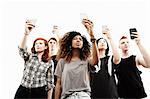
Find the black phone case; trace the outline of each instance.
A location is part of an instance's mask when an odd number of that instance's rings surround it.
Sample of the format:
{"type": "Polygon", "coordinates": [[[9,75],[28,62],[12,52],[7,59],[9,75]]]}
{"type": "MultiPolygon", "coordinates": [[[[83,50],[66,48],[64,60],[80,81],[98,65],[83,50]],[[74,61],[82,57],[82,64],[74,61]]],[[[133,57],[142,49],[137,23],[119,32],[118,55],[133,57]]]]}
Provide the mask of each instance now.
{"type": "Polygon", "coordinates": [[[136,28],[130,28],[129,31],[130,31],[130,35],[131,39],[135,39],[136,37],[133,35],[137,35],[132,32],[137,32],[136,28]],[[132,37],[131,35],[132,33],[132,37]]]}

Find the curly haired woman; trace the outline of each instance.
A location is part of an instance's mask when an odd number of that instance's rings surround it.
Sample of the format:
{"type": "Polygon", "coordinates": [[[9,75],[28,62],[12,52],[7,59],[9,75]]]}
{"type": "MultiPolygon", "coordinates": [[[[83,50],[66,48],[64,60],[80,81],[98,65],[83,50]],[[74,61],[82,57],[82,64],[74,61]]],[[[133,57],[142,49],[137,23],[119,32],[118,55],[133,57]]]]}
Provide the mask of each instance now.
{"type": "Polygon", "coordinates": [[[55,99],[78,99],[90,99],[90,94],[91,90],[90,85],[90,77],[89,79],[90,67],[91,67],[98,63],[98,56],[97,52],[98,52],[94,36],[93,31],[93,24],[90,20],[84,19],[82,22],[83,24],[86,28],[91,38],[92,46],[92,55],[90,52],[90,45],[86,38],[82,36],[79,32],[74,31],[66,33],[60,41],[60,49],[58,54],[58,58],[59,60],[56,69],[55,74],[57,77],[56,87],[55,94],[55,99]]]}

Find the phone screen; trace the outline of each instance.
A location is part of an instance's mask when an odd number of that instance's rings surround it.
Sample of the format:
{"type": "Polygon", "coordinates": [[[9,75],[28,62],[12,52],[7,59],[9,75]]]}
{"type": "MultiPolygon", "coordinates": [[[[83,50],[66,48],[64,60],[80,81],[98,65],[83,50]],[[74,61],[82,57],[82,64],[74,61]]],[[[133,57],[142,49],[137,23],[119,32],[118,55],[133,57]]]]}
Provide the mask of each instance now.
{"type": "Polygon", "coordinates": [[[82,21],[84,19],[88,19],[88,17],[86,13],[80,13],[80,20],[82,21]]]}

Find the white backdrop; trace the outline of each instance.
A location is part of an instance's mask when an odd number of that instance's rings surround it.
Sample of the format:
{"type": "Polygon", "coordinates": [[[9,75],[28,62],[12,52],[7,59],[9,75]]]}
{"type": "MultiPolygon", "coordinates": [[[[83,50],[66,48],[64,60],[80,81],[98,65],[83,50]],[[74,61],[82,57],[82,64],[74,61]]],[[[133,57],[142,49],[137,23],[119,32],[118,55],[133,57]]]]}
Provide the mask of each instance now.
{"type": "MultiPolygon", "coordinates": [[[[101,25],[108,25],[111,29],[113,37],[117,45],[120,36],[125,33],[129,35],[128,30],[131,27],[136,27],[139,32],[141,33],[141,37],[144,45],[146,49],[150,51],[150,45],[148,44],[150,41],[149,36],[150,38],[150,1],[148,0],[81,0],[50,0],[52,1],[44,0],[21,0],[23,1],[17,0],[6,0],[1,3],[1,18],[0,45],[1,43],[0,50],[0,70],[1,76],[0,83],[1,87],[0,88],[0,99],[13,99],[15,93],[20,83],[22,77],[23,69],[23,59],[19,56],[18,51],[18,46],[23,36],[24,30],[24,23],[26,19],[37,19],[36,28],[32,32],[27,43],[29,49],[32,45],[33,40],[37,37],[44,37],[47,39],[52,35],[51,31],[53,25],[58,25],[60,28],[60,35],[62,35],[68,31],[75,30],[81,32],[85,35],[87,35],[84,27],[82,26],[80,18],[80,13],[87,13],[88,17],[94,22],[94,28],[95,34],[97,38],[101,36],[101,25]]],[[[148,95],[146,99],[150,99],[150,69],[140,68],[143,73],[141,74],[145,89],[148,95]]],[[[133,41],[131,41],[133,49],[132,50],[135,54],[139,54],[139,52],[133,41]]]]}

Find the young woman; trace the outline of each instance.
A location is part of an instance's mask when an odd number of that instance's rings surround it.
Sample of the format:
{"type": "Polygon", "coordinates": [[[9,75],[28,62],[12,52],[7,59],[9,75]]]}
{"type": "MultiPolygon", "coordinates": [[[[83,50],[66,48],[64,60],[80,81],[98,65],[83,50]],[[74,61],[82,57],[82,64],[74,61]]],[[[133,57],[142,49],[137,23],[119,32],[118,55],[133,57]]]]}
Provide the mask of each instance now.
{"type": "Polygon", "coordinates": [[[114,74],[114,64],[118,64],[120,61],[120,56],[116,46],[115,45],[110,34],[109,33],[109,29],[107,28],[105,28],[103,32],[104,36],[105,34],[106,39],[102,38],[99,38],[97,41],[98,48],[99,54],[99,62],[98,67],[94,73],[91,73],[91,85],[92,93],[91,95],[92,99],[97,99],[106,98],[117,99],[118,97],[116,85],[114,74]],[[109,49],[108,42],[106,41],[109,41],[112,49],[113,55],[113,57],[111,57],[108,55],[109,49]]]}
{"type": "Polygon", "coordinates": [[[25,61],[24,66],[23,77],[21,83],[21,84],[18,89],[15,95],[15,99],[25,99],[29,98],[30,99],[34,98],[38,99],[39,98],[46,99],[50,99],[51,97],[51,92],[54,86],[53,83],[54,79],[53,72],[53,61],[50,60],[49,55],[49,48],[48,43],[45,39],[41,38],[38,38],[34,41],[33,46],[31,50],[32,53],[28,53],[27,51],[26,44],[28,37],[30,33],[34,27],[32,20],[28,20],[25,25],[25,30],[24,37],[19,47],[19,53],[24,60],[25,61]]]}
{"type": "Polygon", "coordinates": [[[90,45],[85,37],[84,37],[78,32],[74,31],[66,33],[60,41],[60,49],[58,54],[58,58],[59,60],[56,69],[55,74],[57,77],[57,81],[55,91],[55,99],[78,99],[90,99],[90,93],[91,91],[90,86],[89,71],[91,66],[93,66],[98,63],[97,49],[95,40],[93,32],[93,26],[92,22],[84,18],[83,23],[87,29],[88,32],[91,38],[92,46],[92,56],[89,60],[90,54],[90,45]]]}

